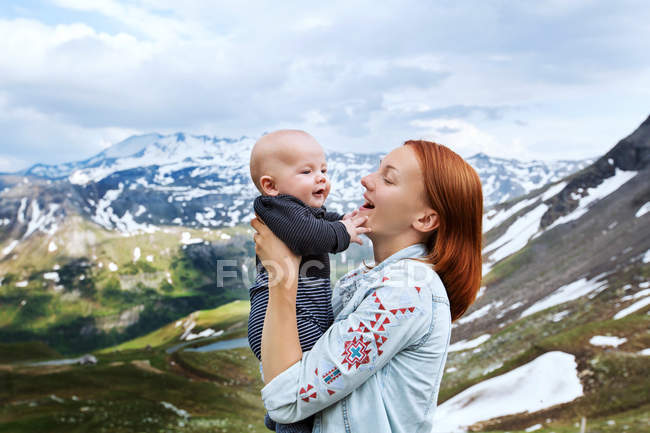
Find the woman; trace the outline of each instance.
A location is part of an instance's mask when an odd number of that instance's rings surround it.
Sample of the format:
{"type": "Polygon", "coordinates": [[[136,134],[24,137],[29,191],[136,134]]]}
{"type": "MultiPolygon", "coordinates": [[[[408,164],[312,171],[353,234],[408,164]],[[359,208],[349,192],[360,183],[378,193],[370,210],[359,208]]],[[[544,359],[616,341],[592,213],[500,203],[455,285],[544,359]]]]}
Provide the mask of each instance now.
{"type": "Polygon", "coordinates": [[[262,391],[262,398],[271,418],[281,423],[291,423],[315,414],[313,432],[430,432],[450,337],[451,321],[460,318],[474,300],[481,281],[482,195],[479,176],[462,158],[444,146],[426,141],[409,141],[388,154],[381,162],[378,171],[362,178],[365,202],[356,218],[364,218],[373,244],[375,267],[363,267],[344,276],[335,286],[332,299],[335,321],[309,352],[301,353],[296,325],[295,302],[299,259],[259,220],[254,218],[256,252],[269,271],[269,300],[262,338],[262,369],[266,384],[262,391]]]}

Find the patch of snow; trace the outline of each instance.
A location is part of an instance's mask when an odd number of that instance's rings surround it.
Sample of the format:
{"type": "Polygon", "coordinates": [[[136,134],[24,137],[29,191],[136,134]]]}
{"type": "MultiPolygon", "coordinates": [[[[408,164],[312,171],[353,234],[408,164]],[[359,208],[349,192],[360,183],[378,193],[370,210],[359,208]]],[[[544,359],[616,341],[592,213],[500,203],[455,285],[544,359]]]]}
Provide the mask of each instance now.
{"type": "Polygon", "coordinates": [[[228,240],[231,239],[231,236],[225,233],[221,233],[220,235],[220,239],[224,240],[228,240]]]}
{"type": "Polygon", "coordinates": [[[563,190],[567,184],[566,180],[552,186],[542,194],[542,201],[545,201],[551,198],[563,190]]]}
{"type": "Polygon", "coordinates": [[[563,403],[569,402],[583,395],[583,389],[577,374],[577,364],[573,355],[557,351],[544,354],[532,361],[509,372],[481,382],[467,389],[441,404],[434,412],[433,431],[437,433],[466,432],[466,427],[475,423],[497,417],[524,412],[533,413],[563,403]]]}
{"type": "Polygon", "coordinates": [[[488,213],[483,216],[482,231],[486,233],[493,228],[497,226],[515,214],[519,211],[534,203],[538,200],[538,196],[530,199],[520,201],[509,208],[498,211],[492,210],[488,213]]]}
{"type": "Polygon", "coordinates": [[[650,348],[646,348],[638,352],[637,353],[643,356],[650,356],[650,348]]]}
{"type": "Polygon", "coordinates": [[[500,363],[493,365],[490,366],[484,370],[483,375],[485,375],[490,373],[502,367],[503,365],[503,363],[501,361],[500,363]]]}
{"type": "Polygon", "coordinates": [[[17,218],[18,222],[22,224],[23,223],[25,222],[25,214],[24,214],[27,204],[27,198],[22,198],[21,201],[17,214],[17,218]]]}
{"type": "Polygon", "coordinates": [[[604,347],[609,346],[616,347],[626,342],[628,340],[625,338],[621,338],[614,336],[605,336],[597,335],[592,337],[589,341],[591,345],[604,347]]]}
{"type": "Polygon", "coordinates": [[[141,251],[139,247],[135,247],[133,251],[133,262],[134,262],[138,261],[141,255],[141,251]]]}
{"type": "Polygon", "coordinates": [[[551,319],[552,322],[558,322],[560,321],[570,313],[570,311],[569,310],[565,310],[554,314],[551,319]]]}
{"type": "Polygon", "coordinates": [[[108,266],[108,269],[112,272],[114,272],[118,270],[118,266],[115,263],[111,262],[110,262],[108,266]]]}
{"type": "Polygon", "coordinates": [[[496,262],[516,252],[525,246],[528,242],[539,230],[541,219],[549,207],[545,204],[541,204],[532,210],[520,217],[512,224],[508,228],[506,232],[498,239],[484,249],[484,251],[490,251],[494,250],[489,257],[491,261],[496,262]]]}
{"type": "Polygon", "coordinates": [[[590,280],[583,278],[561,287],[556,290],[549,296],[537,302],[522,312],[520,319],[556,305],[559,305],[579,298],[593,292],[599,292],[606,288],[608,284],[606,280],[597,281],[606,274],[601,274],[590,280]]]}
{"type": "Polygon", "coordinates": [[[154,258],[154,256],[152,255],[147,255],[146,257],[146,261],[149,262],[153,262],[154,258]]]}
{"type": "Polygon", "coordinates": [[[490,338],[490,334],[484,334],[472,340],[462,340],[450,345],[448,350],[449,352],[460,351],[469,349],[474,348],[486,342],[490,338]]]}
{"type": "Polygon", "coordinates": [[[492,308],[492,304],[488,304],[484,306],[473,312],[472,313],[457,320],[457,323],[462,324],[470,322],[479,318],[487,314],[490,309],[492,308]]]}
{"type": "Polygon", "coordinates": [[[224,331],[223,330],[217,331],[212,330],[214,329],[209,328],[204,330],[197,334],[191,333],[190,333],[185,337],[185,341],[189,341],[200,338],[211,337],[216,337],[221,335],[224,331]]]}
{"type": "Polygon", "coordinates": [[[161,401],[161,403],[166,409],[170,410],[176,414],[176,415],[184,418],[188,418],[189,417],[189,413],[185,410],[177,408],[177,407],[170,403],[163,401],[161,401]]]}
{"type": "Polygon", "coordinates": [[[2,250],[3,257],[4,256],[5,256],[12,252],[14,249],[19,243],[19,241],[17,240],[13,240],[9,245],[2,250]]]}
{"type": "Polygon", "coordinates": [[[638,218],[644,215],[649,212],[650,212],[650,202],[647,202],[639,208],[635,214],[635,217],[638,218]]]}
{"type": "Polygon", "coordinates": [[[57,250],[58,248],[55,242],[51,240],[48,246],[48,252],[53,252],[57,250]]]}
{"type": "Polygon", "coordinates": [[[496,315],[496,318],[501,318],[509,311],[511,311],[520,307],[524,305],[523,302],[518,302],[520,301],[516,302],[504,310],[503,310],[496,315]]]}
{"type": "Polygon", "coordinates": [[[54,213],[59,209],[60,205],[52,203],[49,205],[49,209],[47,213],[41,213],[37,200],[33,200],[31,207],[32,211],[31,215],[31,219],[28,224],[26,231],[23,236],[24,239],[28,237],[37,230],[41,231],[50,235],[54,234],[57,228],[54,213]]]}
{"type": "Polygon", "coordinates": [[[646,297],[636,302],[620,311],[614,315],[613,320],[617,320],[627,316],[643,308],[650,304],[650,297],[646,297]]]}
{"type": "Polygon", "coordinates": [[[185,245],[192,244],[202,243],[204,239],[198,238],[192,238],[190,233],[188,232],[182,232],[181,237],[181,243],[185,245]]]}
{"type": "Polygon", "coordinates": [[[650,281],[644,281],[646,282],[639,283],[639,287],[643,289],[650,288],[650,281]]]}
{"type": "Polygon", "coordinates": [[[532,432],[540,429],[543,427],[541,423],[540,425],[539,423],[525,429],[525,432],[532,432]]]}
{"type": "Polygon", "coordinates": [[[456,369],[458,368],[452,367],[448,368],[447,368],[445,372],[448,373],[452,373],[458,370],[456,369]]]}
{"type": "Polygon", "coordinates": [[[196,325],[197,324],[193,321],[189,321],[191,322],[184,324],[185,331],[183,333],[180,338],[181,341],[185,340],[187,337],[187,336],[191,334],[191,332],[196,325]]]}
{"type": "Polygon", "coordinates": [[[649,263],[650,261],[650,249],[646,251],[642,259],[642,262],[645,263],[649,263]]]}
{"type": "Polygon", "coordinates": [[[43,276],[44,279],[53,281],[57,283],[61,280],[60,279],[58,272],[46,272],[48,273],[44,273],[43,276]]]}
{"type": "Polygon", "coordinates": [[[639,291],[632,295],[628,295],[621,298],[620,297],[620,301],[627,301],[629,300],[641,298],[650,295],[650,289],[647,289],[643,288],[645,289],[639,291]]]}

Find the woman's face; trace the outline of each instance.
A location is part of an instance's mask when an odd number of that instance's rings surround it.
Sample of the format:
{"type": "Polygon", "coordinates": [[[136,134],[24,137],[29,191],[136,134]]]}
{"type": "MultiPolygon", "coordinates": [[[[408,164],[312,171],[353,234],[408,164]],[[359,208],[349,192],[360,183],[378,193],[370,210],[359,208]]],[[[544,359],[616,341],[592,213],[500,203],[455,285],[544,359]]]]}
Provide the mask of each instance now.
{"type": "Polygon", "coordinates": [[[425,198],[423,177],[415,152],[408,146],[401,146],[390,152],[381,162],[378,170],[362,178],[361,183],[367,189],[364,194],[365,202],[359,209],[361,215],[369,217],[364,226],[373,229],[367,236],[371,239],[381,236],[392,236],[399,235],[410,230],[413,223],[423,211],[428,208],[425,198]]]}

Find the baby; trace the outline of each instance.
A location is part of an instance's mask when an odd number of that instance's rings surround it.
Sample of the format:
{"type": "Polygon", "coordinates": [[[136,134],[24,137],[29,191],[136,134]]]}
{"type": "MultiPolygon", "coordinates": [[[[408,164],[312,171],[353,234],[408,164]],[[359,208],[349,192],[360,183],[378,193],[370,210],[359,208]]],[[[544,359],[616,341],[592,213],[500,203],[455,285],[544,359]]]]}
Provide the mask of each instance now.
{"type": "MultiPolygon", "coordinates": [[[[251,178],[262,195],[255,198],[254,209],[256,214],[289,248],[302,257],[297,291],[296,310],[299,339],[303,352],[308,351],[333,322],[333,313],[331,303],[330,266],[328,253],[336,253],[346,250],[351,242],[362,243],[359,235],[370,230],[359,226],[365,221],[352,219],[354,212],[345,216],[332,212],[327,212],[323,205],[330,191],[325,155],[320,145],[311,135],[299,130],[279,130],[263,136],[253,147],[250,162],[251,178]]],[[[268,300],[268,273],[256,256],[257,274],[255,284],[250,289],[251,309],[248,322],[248,338],[250,346],[257,358],[261,360],[261,337],[268,300]]],[[[278,432],[312,432],[313,417],[290,425],[275,424],[266,414],[265,422],[267,427],[278,432]]]]}

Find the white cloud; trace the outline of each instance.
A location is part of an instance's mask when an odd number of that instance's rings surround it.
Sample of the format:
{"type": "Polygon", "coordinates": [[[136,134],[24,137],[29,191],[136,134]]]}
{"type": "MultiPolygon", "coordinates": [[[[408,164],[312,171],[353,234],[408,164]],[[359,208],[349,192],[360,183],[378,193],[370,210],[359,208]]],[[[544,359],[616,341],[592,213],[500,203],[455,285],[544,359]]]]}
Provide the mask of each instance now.
{"type": "Polygon", "coordinates": [[[646,57],[650,12],[629,2],[596,5],[573,1],[570,7],[553,0],[526,7],[497,8],[484,2],[463,5],[381,2],[311,4],[302,2],[245,4],[234,2],[151,0],[117,1],[52,0],[57,13],[23,9],[24,17],[0,18],[0,35],[5,47],[0,58],[0,123],[6,133],[0,144],[0,157],[33,162],[61,162],[73,154],[84,158],[131,132],[185,132],[227,136],[256,135],[282,126],[308,129],[328,147],[366,151],[387,150],[410,138],[433,138],[466,155],[477,151],[524,158],[577,158],[601,154],[645,119],[650,91],[650,60],[646,57]],[[54,16],[73,16],[57,25],[54,16]],[[18,146],[23,154],[9,154],[18,146]]]}
{"type": "Polygon", "coordinates": [[[469,156],[479,152],[481,152],[491,155],[503,157],[515,158],[519,157],[524,159],[528,156],[519,139],[512,139],[509,143],[501,142],[492,135],[482,130],[470,122],[458,119],[431,119],[429,120],[415,120],[411,122],[412,125],[422,129],[424,139],[428,139],[453,148],[457,152],[465,156],[469,156]]]}

